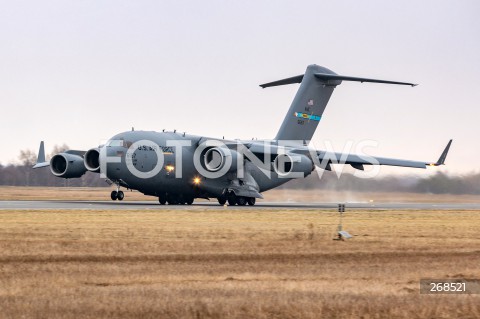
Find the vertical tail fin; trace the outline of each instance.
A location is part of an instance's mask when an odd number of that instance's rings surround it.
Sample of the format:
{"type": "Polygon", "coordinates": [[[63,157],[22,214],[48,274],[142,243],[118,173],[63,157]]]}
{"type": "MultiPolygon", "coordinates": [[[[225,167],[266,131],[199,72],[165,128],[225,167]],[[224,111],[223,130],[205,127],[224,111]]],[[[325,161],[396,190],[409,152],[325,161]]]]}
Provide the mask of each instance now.
{"type": "Polygon", "coordinates": [[[340,82],[329,83],[314,76],[318,73],[337,75],[333,71],[317,65],[308,66],[304,75],[294,77],[262,85],[260,86],[265,87],[295,83],[301,83],[299,88],[287,114],[274,140],[295,140],[301,143],[308,143],[311,139],[320,121],[326,106],[335,87],[340,82]]]}
{"type": "Polygon", "coordinates": [[[320,121],[326,106],[336,86],[342,83],[342,81],[364,82],[416,86],[416,84],[412,83],[382,80],[367,78],[338,75],[334,72],[324,67],[316,65],[309,65],[306,70],[305,74],[292,77],[281,80],[260,85],[262,88],[297,83],[301,83],[299,88],[287,114],[274,140],[282,140],[297,141],[302,144],[308,144],[312,137],[320,121]]]}

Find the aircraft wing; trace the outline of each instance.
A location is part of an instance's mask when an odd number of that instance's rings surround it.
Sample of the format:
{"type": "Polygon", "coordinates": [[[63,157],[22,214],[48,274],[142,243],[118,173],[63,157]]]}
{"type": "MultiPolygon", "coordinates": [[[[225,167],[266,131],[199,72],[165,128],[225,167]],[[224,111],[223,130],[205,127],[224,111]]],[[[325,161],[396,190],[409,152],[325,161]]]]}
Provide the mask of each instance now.
{"type": "Polygon", "coordinates": [[[452,140],[450,140],[439,158],[436,162],[427,162],[407,160],[391,158],[367,156],[368,155],[360,155],[340,153],[321,151],[317,151],[318,160],[317,165],[321,168],[328,170],[331,170],[330,164],[348,164],[357,169],[362,170],[364,165],[374,165],[397,166],[401,167],[424,168],[424,169],[428,166],[437,166],[444,165],[452,140]]]}
{"type": "MultiPolygon", "coordinates": [[[[32,167],[33,169],[45,167],[50,166],[50,162],[46,160],[45,152],[44,147],[44,141],[41,141],[37,158],[36,164],[32,167]]],[[[62,153],[72,154],[77,155],[83,157],[86,152],[87,151],[77,150],[67,150],[62,153]]]]}

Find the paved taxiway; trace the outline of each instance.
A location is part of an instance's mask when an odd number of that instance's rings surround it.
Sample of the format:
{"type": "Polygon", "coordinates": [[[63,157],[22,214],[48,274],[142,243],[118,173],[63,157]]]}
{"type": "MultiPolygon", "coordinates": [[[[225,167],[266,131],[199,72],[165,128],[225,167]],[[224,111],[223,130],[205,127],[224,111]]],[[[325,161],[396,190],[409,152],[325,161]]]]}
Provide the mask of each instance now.
{"type": "MultiPolygon", "coordinates": [[[[195,203],[191,206],[177,205],[172,206],[168,205],[163,206],[154,201],[126,201],[122,202],[116,201],[60,201],[42,200],[40,201],[0,201],[0,210],[38,210],[55,209],[64,210],[75,209],[98,210],[145,210],[143,209],[158,210],[164,208],[172,209],[199,208],[216,208],[221,209],[222,207],[216,201],[208,202],[199,202],[195,203]]],[[[378,202],[374,203],[346,203],[346,207],[350,209],[375,210],[391,210],[395,209],[402,210],[480,210],[480,203],[382,203],[378,202]]],[[[290,209],[294,208],[299,209],[337,209],[337,203],[310,203],[288,202],[258,202],[254,207],[258,209],[273,208],[286,209],[290,209]]],[[[243,207],[235,206],[235,209],[242,209],[243,207]]]]}

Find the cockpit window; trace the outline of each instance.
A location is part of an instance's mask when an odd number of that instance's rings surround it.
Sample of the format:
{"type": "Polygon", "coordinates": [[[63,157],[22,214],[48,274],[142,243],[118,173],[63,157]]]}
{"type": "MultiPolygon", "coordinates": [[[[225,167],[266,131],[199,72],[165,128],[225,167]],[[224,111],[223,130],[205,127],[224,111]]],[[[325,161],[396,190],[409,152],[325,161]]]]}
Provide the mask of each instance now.
{"type": "Polygon", "coordinates": [[[119,147],[130,148],[133,143],[130,141],[125,140],[122,138],[116,138],[108,141],[106,144],[107,147],[119,147]]]}
{"type": "Polygon", "coordinates": [[[112,147],[125,147],[125,143],[123,139],[112,139],[114,140],[109,140],[107,144],[107,146],[112,147]]]}

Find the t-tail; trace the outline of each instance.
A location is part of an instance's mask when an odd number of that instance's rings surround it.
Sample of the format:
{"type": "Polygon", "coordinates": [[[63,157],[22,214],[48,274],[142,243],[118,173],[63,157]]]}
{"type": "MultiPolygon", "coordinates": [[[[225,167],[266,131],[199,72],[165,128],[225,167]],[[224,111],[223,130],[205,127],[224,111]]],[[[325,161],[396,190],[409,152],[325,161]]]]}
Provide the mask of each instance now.
{"type": "Polygon", "coordinates": [[[292,141],[291,144],[300,144],[307,145],[311,139],[321,119],[327,104],[336,86],[345,81],[366,82],[415,86],[417,84],[410,83],[344,76],[339,75],[332,71],[324,67],[316,65],[309,65],[306,70],[305,74],[292,77],[281,80],[260,85],[262,88],[297,83],[301,83],[299,88],[287,114],[274,140],[292,141]]]}

